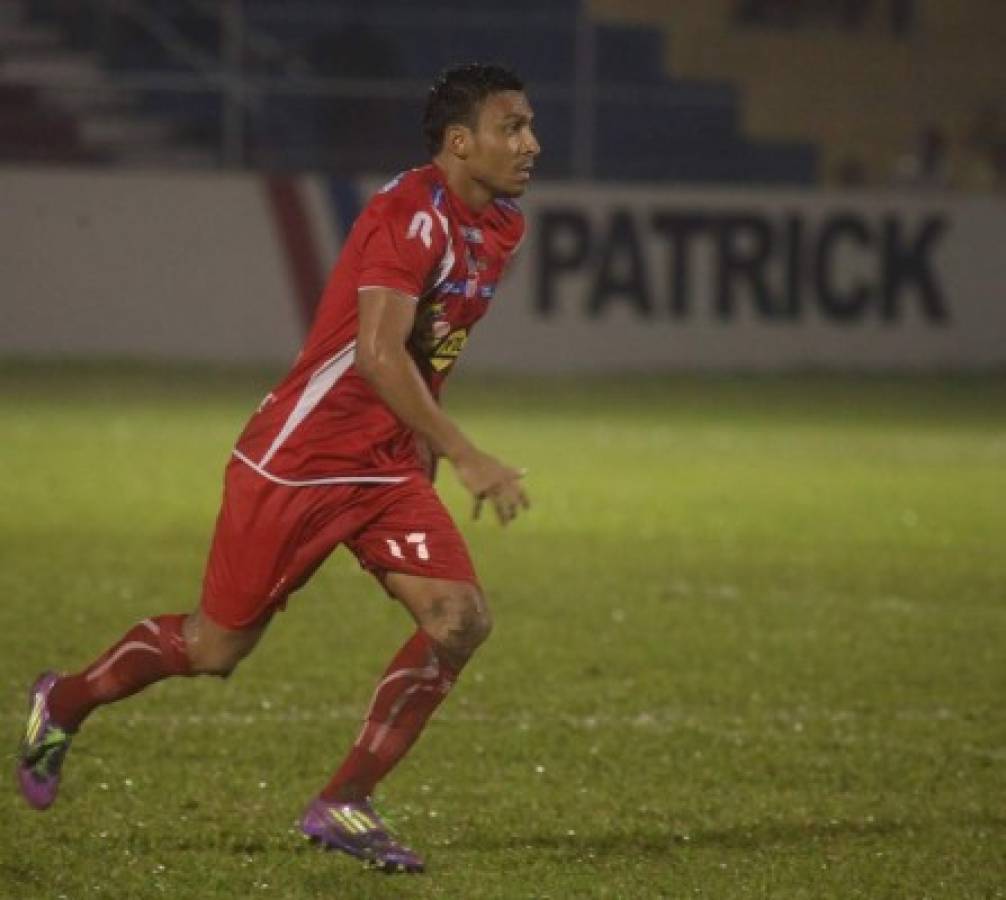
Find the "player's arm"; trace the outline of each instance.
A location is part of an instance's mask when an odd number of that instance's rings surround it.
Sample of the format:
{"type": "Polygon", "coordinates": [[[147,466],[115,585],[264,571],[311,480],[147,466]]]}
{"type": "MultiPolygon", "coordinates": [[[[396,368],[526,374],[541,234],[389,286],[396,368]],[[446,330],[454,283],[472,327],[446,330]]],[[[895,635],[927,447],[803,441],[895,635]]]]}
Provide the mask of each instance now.
{"type": "Polygon", "coordinates": [[[356,354],[356,367],[392,411],[430,445],[434,452],[450,460],[462,484],[475,497],[476,516],[482,499],[490,498],[501,522],[505,524],[513,518],[521,507],[527,508],[529,503],[520,481],[522,473],[478,449],[436,402],[422,378],[406,346],[414,324],[416,304],[412,298],[389,288],[367,288],[359,292],[359,323],[356,354]]]}

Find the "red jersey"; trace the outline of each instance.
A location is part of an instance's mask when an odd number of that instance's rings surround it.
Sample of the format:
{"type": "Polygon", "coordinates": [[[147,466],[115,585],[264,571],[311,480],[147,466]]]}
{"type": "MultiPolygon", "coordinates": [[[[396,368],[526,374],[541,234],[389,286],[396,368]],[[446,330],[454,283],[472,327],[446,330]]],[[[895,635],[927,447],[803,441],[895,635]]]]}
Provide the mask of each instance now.
{"type": "Polygon", "coordinates": [[[432,394],[436,397],[476,322],[487,312],[508,259],[523,237],[524,219],[515,203],[499,198],[477,214],[448,189],[441,170],[431,164],[399,175],[371,199],[352,228],[327,283],[313,326],[291,372],[266,398],[246,426],[233,453],[237,458],[271,480],[294,485],[399,481],[423,470],[417,455],[414,433],[397,418],[354,366],[358,321],[358,302],[366,302],[367,288],[391,288],[417,301],[415,324],[407,346],[432,394]]]}

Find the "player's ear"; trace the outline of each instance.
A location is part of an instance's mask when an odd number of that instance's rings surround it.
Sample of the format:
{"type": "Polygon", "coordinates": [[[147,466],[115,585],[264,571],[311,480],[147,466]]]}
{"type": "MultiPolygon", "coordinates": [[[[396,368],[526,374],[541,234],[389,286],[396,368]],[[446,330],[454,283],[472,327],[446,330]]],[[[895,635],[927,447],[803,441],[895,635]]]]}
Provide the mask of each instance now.
{"type": "Polygon", "coordinates": [[[471,153],[472,133],[468,127],[462,124],[452,124],[447,126],[444,137],[444,146],[451,154],[461,159],[465,159],[471,153]]]}

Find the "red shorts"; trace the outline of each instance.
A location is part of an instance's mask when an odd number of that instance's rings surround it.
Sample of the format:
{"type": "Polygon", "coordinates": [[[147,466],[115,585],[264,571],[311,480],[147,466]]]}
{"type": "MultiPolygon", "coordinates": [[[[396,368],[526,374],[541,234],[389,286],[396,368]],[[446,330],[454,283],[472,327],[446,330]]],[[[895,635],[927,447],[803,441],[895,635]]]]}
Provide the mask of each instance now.
{"type": "Polygon", "coordinates": [[[346,544],[364,568],[381,578],[391,572],[478,583],[463,537],[430,483],[421,477],[390,484],[346,484],[292,487],[269,481],[238,460],[232,460],[226,470],[224,494],[204,578],[201,608],[215,623],[232,630],[255,626],[283,607],[289,594],[301,587],[339,544],[346,544]]]}

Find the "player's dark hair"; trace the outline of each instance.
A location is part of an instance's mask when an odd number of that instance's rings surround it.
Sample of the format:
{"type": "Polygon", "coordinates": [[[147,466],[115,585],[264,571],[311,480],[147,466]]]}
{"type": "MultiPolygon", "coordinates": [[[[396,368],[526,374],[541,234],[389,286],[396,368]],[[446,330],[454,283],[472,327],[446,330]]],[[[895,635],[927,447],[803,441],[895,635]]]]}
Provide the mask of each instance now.
{"type": "Polygon", "coordinates": [[[446,70],[434,81],[428,97],[423,119],[423,133],[431,156],[440,152],[447,127],[453,124],[462,124],[475,128],[480,106],[486,98],[495,93],[506,91],[524,91],[524,85],[520,78],[509,69],[498,65],[471,63],[446,70]]]}

